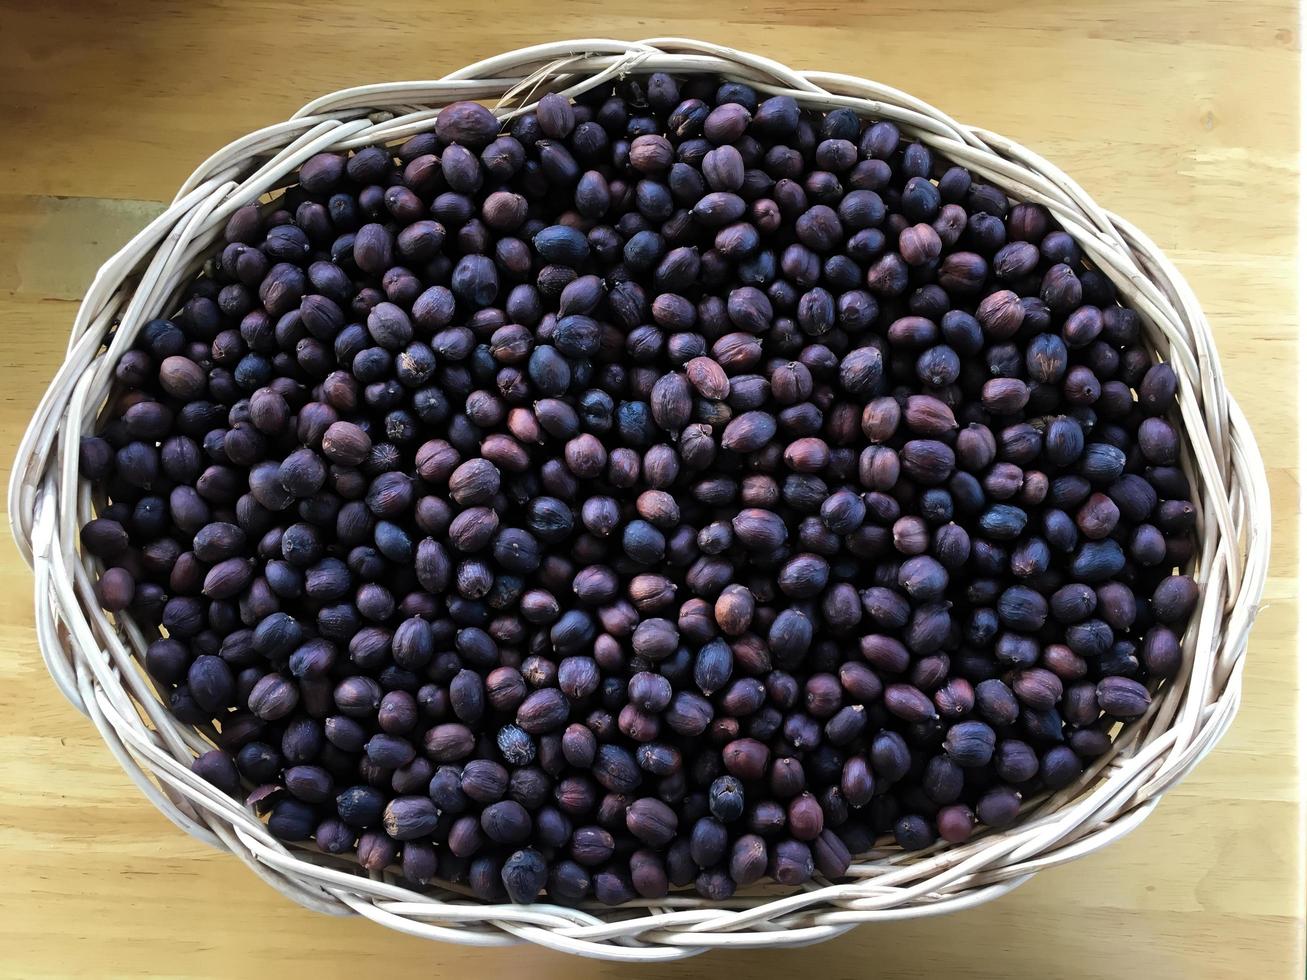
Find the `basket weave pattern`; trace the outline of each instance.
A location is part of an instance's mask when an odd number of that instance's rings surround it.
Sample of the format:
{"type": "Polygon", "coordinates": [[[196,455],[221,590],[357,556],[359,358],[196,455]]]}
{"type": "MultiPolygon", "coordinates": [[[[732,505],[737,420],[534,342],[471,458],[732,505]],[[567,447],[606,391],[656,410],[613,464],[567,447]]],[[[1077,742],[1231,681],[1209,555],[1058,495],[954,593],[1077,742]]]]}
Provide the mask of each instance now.
{"type": "Polygon", "coordinates": [[[240,138],[211,157],[183,184],[171,206],[101,268],[78,311],[66,357],[22,441],[9,492],[9,514],[18,546],[35,573],[36,630],[44,661],[64,696],[93,721],[120,764],[159,809],[191,836],[236,855],[273,886],[306,907],[337,914],[357,913],[413,935],[484,946],[527,941],[582,955],[642,961],[680,959],[714,947],[790,947],[831,938],[861,923],[936,914],[980,904],[1013,889],[1038,870],[1087,854],[1132,830],[1221,737],[1236,713],[1248,635],[1267,573],[1270,515],[1264,469],[1247,421],[1224,388],[1211,331],[1193,293],[1172,264],[1131,224],[1099,207],[1067,176],[1036,154],[991,132],[959,124],[921,100],[872,81],[828,72],[798,72],[765,58],[698,41],[659,39],[641,42],[586,40],[546,44],[495,57],[434,81],[381,84],[345,90],[311,102],[289,120],[240,138]],[[686,894],[622,907],[484,904],[449,886],[418,893],[311,849],[287,848],[251,811],[190,772],[190,759],[211,747],[213,732],[182,725],[169,714],[139,663],[150,638],[128,619],[107,617],[94,596],[96,562],[77,548],[78,529],[95,514],[93,491],[77,474],[78,438],[92,432],[113,385],[113,367],[148,319],[167,314],[210,256],[232,212],[292,182],[298,167],[313,154],[399,141],[431,128],[439,107],[464,98],[487,101],[503,119],[528,110],[548,90],[571,96],[626,74],[716,73],[820,111],[847,105],[861,115],[892,120],[907,134],[1020,200],[1044,204],[1143,319],[1146,345],[1171,361],[1179,377],[1178,421],[1188,435],[1184,465],[1193,485],[1199,540],[1192,572],[1203,588],[1184,642],[1184,667],[1154,698],[1149,712],[1119,732],[1112,749],[1069,788],[1029,802],[1016,826],[959,845],[906,854],[891,846],[860,857],[841,882],[815,881],[796,894],[763,889],[715,905],[686,894]]]}

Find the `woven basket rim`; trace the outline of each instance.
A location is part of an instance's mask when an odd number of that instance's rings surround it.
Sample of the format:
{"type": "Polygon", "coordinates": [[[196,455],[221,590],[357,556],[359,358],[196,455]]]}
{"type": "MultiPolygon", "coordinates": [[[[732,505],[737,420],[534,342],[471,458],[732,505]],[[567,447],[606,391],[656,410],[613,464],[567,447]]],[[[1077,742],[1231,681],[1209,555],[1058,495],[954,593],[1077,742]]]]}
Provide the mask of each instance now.
{"type": "Polygon", "coordinates": [[[93,722],[128,775],[170,820],[199,840],[235,854],[268,883],[305,907],[336,914],[358,914],[412,935],[484,947],[528,941],[579,955],[631,961],[675,960],[714,948],[793,947],[831,938],[859,924],[931,915],[971,907],[1010,891],[1037,871],[1090,853],[1134,829],[1218,741],[1236,714],[1249,632],[1265,582],[1269,558],[1270,502],[1264,469],[1250,426],[1224,386],[1212,331],[1190,286],[1142,231],[1096,204],[1076,183],[1039,155],[995,133],[958,123],[928,103],[875,81],[824,71],[795,71],[771,59],[694,39],[656,38],[643,41],[584,39],[540,44],[483,60],[437,80],[362,85],[317,98],[287,120],[240,138],[207,159],[181,187],[171,205],[99,269],[77,313],[65,360],[38,407],[19,449],[9,489],[9,518],[21,555],[36,574],[36,631],[44,662],[63,695],[93,722]],[[146,321],[170,309],[211,252],[231,212],[292,182],[300,163],[319,152],[395,142],[431,128],[438,107],[464,98],[490,102],[501,119],[530,110],[545,91],[573,95],[620,76],[656,72],[715,74],[748,82],[767,94],[790,94],[805,108],[847,107],[883,119],[1018,199],[1044,204],[1145,322],[1145,343],[1172,362],[1180,381],[1176,417],[1189,436],[1183,466],[1194,488],[1199,540],[1193,572],[1202,585],[1198,609],[1183,639],[1184,669],[1076,784],[1029,804],[1015,827],[921,852],[875,851],[857,860],[840,883],[817,881],[798,893],[761,893],[714,904],[683,893],[615,908],[481,903],[453,889],[407,890],[394,877],[364,876],[338,859],[279,843],[252,812],[191,773],[189,760],[211,747],[209,735],[174,721],[139,664],[148,639],[129,618],[115,623],[100,610],[92,588],[96,563],[77,551],[78,528],[93,515],[92,490],[77,477],[77,439],[92,429],[113,381],[112,367],[146,321]]]}

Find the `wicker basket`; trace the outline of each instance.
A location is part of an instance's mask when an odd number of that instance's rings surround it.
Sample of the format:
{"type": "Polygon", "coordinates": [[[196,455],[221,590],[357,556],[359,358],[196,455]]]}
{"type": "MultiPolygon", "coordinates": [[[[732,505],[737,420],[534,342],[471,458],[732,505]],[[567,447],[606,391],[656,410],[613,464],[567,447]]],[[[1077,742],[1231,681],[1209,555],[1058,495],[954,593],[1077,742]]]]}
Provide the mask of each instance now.
{"type": "Polygon", "coordinates": [[[239,139],[207,160],[183,185],[171,206],[101,268],[79,309],[66,357],[22,441],[9,492],[9,512],[18,546],[35,573],[36,629],[45,663],[64,696],[95,723],[114,755],[153,803],[183,830],[215,847],[235,853],[269,883],[306,907],[337,914],[356,913],[414,935],[485,947],[525,941],[588,956],[637,961],[677,960],[716,947],[791,947],[831,938],[859,924],[937,914],[980,904],[1010,891],[1038,870],[1087,854],[1132,830],[1217,742],[1236,714],[1246,642],[1267,572],[1270,514],[1264,471],[1248,422],[1225,391],[1210,328],[1191,290],[1171,263],[1134,226],[1097,206],[1072,180],[1034,153],[991,132],[961,125],[920,100],[875,82],[828,72],[797,72],[768,59],[695,40],[659,39],[642,42],[583,40],[546,44],[495,57],[434,81],[370,85],[320,97],[288,120],[239,139]],[[528,110],[545,90],[571,95],[626,74],[715,72],[819,110],[843,106],[897,123],[901,129],[1020,200],[1043,203],[1142,316],[1147,344],[1173,363],[1180,379],[1178,413],[1190,446],[1184,464],[1194,489],[1200,539],[1192,572],[1203,586],[1198,610],[1184,638],[1183,671],[1156,695],[1148,713],[1119,732],[1112,750],[1068,789],[1029,802],[1017,826],[954,846],[907,854],[890,847],[860,857],[842,882],[815,882],[797,894],[763,890],[714,905],[689,894],[616,908],[486,905],[448,887],[417,893],[309,849],[287,849],[253,813],[191,773],[189,763],[214,734],[181,725],[164,708],[140,663],[148,639],[135,623],[106,616],[93,595],[94,559],[77,551],[78,528],[93,515],[92,491],[77,475],[78,437],[93,430],[113,383],[113,367],[146,320],[174,308],[184,286],[197,274],[234,210],[288,184],[301,163],[318,152],[400,140],[429,129],[440,106],[461,99],[489,100],[503,118],[528,110]]]}

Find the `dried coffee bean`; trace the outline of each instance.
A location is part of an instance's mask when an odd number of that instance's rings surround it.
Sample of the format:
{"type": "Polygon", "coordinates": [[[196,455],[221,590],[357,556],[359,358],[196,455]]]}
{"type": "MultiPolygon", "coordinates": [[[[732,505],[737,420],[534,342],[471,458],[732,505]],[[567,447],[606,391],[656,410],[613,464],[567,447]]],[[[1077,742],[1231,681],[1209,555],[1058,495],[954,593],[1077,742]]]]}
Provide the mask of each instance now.
{"type": "Polygon", "coordinates": [[[1200,595],[1188,575],[1198,514],[1182,469],[1177,374],[1142,345],[1141,323],[1047,209],[1008,198],[897,129],[842,108],[808,116],[790,96],[760,97],[748,84],[659,74],[623,79],[576,102],[550,92],[502,132],[493,111],[456,102],[404,146],[311,156],[283,210],[243,208],[171,319],[149,321],[119,363],[102,431],[79,444],[79,468],[105,502],[80,537],[104,608],[169,634],[147,646],[145,664],[183,723],[217,722],[225,751],[197,759],[195,770],[228,793],[244,778],[260,786],[272,833],[421,881],[458,876],[486,900],[626,901],[692,885],[713,901],[768,874],[787,885],[840,876],[881,831],[914,850],[1016,821],[1023,793],[1069,785],[1112,744],[1107,721],[1140,717],[1154,683],[1182,669],[1181,636],[1200,595]]]}

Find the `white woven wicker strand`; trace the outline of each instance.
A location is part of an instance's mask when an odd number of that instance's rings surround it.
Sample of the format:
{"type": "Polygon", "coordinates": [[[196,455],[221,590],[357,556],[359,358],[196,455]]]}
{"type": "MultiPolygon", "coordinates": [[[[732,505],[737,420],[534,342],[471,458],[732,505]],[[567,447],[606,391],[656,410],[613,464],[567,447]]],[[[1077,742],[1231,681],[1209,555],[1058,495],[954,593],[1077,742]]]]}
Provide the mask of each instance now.
{"type": "Polygon", "coordinates": [[[358,914],[412,935],[482,946],[528,941],[580,955],[636,961],[676,960],[715,947],[786,947],[822,941],[863,923],[931,915],[970,907],[1004,894],[1039,870],[1082,856],[1131,831],[1218,741],[1237,711],[1247,640],[1268,570],[1270,510],[1264,470],[1249,425],[1224,388],[1211,329],[1185,280],[1142,232],[1096,205],[1074,181],[1033,152],[985,130],[961,125],[930,105],[884,85],[847,75],[795,71],[768,59],[700,41],[666,38],[638,42],[592,39],[540,45],[491,58],[438,80],[359,86],[317,99],[290,119],[236,141],[210,158],[185,183],[170,207],[99,270],[75,319],[67,355],[21,443],[9,491],[9,514],[18,547],[35,573],[36,630],[43,658],[62,694],[94,722],[117,760],[157,807],[192,836],[237,855],[269,883],[306,907],[339,914],[358,914]],[[114,364],[147,319],[168,313],[215,246],[231,213],[292,182],[298,165],[315,153],[401,140],[431,127],[439,107],[461,99],[487,100],[504,119],[528,110],[548,90],[572,95],[620,76],[655,71],[717,73],[820,110],[846,105],[862,115],[884,118],[1018,199],[1044,204],[1143,317],[1146,342],[1179,373],[1178,418],[1188,436],[1184,465],[1195,493],[1200,541],[1192,571],[1202,586],[1199,608],[1183,640],[1184,668],[1156,694],[1148,714],[1120,732],[1110,753],[1072,786],[1029,804],[1013,829],[982,834],[966,844],[909,854],[888,847],[857,859],[842,882],[815,882],[796,895],[766,889],[714,905],[688,894],[616,908],[486,905],[451,887],[418,893],[311,849],[289,848],[271,836],[257,815],[192,774],[188,764],[214,733],[182,726],[169,715],[139,664],[148,640],[133,623],[107,617],[94,598],[95,561],[77,550],[78,528],[93,515],[92,492],[77,477],[78,438],[91,431],[112,387],[114,364]]]}

